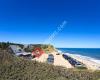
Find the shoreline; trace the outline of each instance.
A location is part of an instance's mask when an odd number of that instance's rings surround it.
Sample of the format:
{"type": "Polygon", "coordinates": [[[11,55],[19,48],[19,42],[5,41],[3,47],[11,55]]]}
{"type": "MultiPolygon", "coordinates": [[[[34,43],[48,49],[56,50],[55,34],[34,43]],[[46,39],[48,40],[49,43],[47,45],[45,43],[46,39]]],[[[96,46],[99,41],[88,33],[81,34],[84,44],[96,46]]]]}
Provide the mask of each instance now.
{"type": "MultiPolygon", "coordinates": [[[[96,59],[86,56],[84,56],[76,54],[64,53],[62,54],[65,54],[81,62],[86,65],[87,68],[91,70],[100,70],[100,63],[99,63],[93,60],[97,60],[96,59]]],[[[99,61],[99,60],[98,59],[98,61],[99,61]]]]}

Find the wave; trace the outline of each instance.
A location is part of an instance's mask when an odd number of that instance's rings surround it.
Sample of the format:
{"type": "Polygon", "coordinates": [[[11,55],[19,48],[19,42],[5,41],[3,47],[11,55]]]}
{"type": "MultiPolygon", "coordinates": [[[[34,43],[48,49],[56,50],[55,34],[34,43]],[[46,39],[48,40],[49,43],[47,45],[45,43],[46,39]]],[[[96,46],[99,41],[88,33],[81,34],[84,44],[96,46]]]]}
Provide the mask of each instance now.
{"type": "Polygon", "coordinates": [[[59,53],[64,54],[71,56],[72,55],[78,57],[82,59],[86,59],[86,60],[94,62],[98,64],[100,64],[100,60],[98,60],[98,59],[87,56],[82,55],[78,54],[65,53],[63,51],[59,50],[57,50],[59,53]]]}
{"type": "Polygon", "coordinates": [[[70,56],[72,55],[78,57],[82,59],[84,59],[94,62],[98,64],[100,64],[100,60],[87,56],[84,56],[79,54],[75,54],[67,53],[62,53],[70,56]]]}

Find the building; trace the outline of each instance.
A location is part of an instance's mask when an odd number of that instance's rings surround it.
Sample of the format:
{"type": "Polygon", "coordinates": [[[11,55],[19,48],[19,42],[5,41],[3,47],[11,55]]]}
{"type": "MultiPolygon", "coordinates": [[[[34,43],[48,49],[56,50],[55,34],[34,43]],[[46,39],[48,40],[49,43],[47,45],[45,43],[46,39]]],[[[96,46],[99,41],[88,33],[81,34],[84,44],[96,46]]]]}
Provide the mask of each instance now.
{"type": "Polygon", "coordinates": [[[20,56],[31,56],[31,53],[27,52],[25,52],[22,48],[17,45],[10,45],[9,47],[10,51],[12,51],[15,55],[20,56]]]}

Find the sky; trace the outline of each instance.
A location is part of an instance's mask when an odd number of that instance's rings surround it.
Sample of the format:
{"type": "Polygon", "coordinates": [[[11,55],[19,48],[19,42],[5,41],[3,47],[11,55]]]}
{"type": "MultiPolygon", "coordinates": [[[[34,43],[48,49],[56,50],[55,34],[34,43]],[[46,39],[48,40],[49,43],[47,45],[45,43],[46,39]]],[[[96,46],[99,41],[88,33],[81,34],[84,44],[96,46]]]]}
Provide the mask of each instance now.
{"type": "Polygon", "coordinates": [[[57,47],[77,48],[100,48],[100,0],[0,0],[0,42],[5,41],[20,43],[29,44],[31,43],[36,44],[44,43],[44,41],[48,39],[57,29],[65,20],[67,23],[61,31],[59,31],[59,32],[50,43],[57,47]]]}

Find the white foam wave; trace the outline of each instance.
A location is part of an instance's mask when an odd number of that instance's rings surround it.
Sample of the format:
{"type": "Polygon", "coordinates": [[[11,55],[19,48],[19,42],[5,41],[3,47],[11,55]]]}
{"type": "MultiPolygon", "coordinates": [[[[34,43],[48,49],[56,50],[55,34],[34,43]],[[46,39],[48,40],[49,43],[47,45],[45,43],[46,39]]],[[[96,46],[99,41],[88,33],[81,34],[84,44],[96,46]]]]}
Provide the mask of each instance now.
{"type": "Polygon", "coordinates": [[[62,54],[66,54],[70,56],[72,55],[73,56],[80,57],[78,58],[84,59],[95,62],[95,63],[100,64],[100,60],[90,57],[81,55],[79,54],[74,54],[68,53],[64,53],[62,54]]]}

